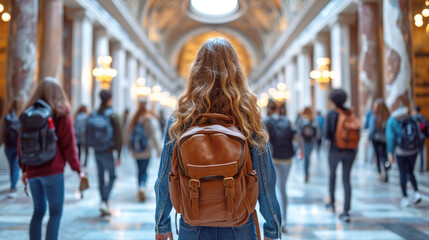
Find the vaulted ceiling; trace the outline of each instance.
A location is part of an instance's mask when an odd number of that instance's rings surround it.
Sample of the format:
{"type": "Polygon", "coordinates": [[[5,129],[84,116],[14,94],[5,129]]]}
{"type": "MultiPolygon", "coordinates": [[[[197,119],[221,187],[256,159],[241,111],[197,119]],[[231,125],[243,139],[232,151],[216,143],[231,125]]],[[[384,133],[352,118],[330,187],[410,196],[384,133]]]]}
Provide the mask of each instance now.
{"type": "Polygon", "coordinates": [[[224,18],[214,19],[199,15],[190,6],[190,0],[124,0],[132,12],[148,35],[150,40],[155,44],[173,66],[177,68],[180,75],[185,78],[188,71],[184,70],[189,64],[182,61],[193,61],[189,56],[198,49],[204,36],[212,37],[217,35],[231,39],[238,51],[242,51],[242,55],[249,56],[247,63],[242,62],[247,73],[260,63],[274,44],[278,36],[288,27],[288,23],[293,19],[307,0],[238,0],[239,6],[236,12],[224,18]]]}

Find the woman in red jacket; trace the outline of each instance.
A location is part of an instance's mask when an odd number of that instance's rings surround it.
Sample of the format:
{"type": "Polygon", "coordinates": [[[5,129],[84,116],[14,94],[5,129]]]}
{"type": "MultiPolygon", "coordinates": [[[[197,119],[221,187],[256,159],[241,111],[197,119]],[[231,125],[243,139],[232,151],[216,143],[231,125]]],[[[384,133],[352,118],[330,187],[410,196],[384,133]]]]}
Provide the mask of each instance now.
{"type": "Polygon", "coordinates": [[[39,84],[26,105],[25,109],[27,109],[40,99],[44,101],[51,107],[56,136],[58,137],[56,155],[52,160],[42,165],[34,166],[22,165],[23,172],[22,179],[25,185],[29,181],[34,208],[29,231],[30,240],[41,240],[41,232],[42,220],[46,210],[46,201],[48,201],[50,218],[49,219],[46,232],[46,239],[53,240],[58,239],[58,235],[64,200],[64,177],[63,172],[67,161],[72,169],[82,177],[80,164],[75,147],[74,131],[71,117],[70,116],[70,107],[64,92],[56,79],[47,77],[39,84]]]}

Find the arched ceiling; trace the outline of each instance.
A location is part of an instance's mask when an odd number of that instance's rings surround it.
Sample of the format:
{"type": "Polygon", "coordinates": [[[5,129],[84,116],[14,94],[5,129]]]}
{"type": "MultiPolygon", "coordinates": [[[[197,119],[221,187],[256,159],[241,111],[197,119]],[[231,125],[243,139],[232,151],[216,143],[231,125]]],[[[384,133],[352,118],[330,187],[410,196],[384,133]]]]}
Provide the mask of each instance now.
{"type": "Polygon", "coordinates": [[[245,66],[249,73],[252,68],[260,63],[274,44],[279,34],[283,32],[291,21],[307,0],[238,0],[239,6],[237,13],[218,23],[214,22],[208,23],[202,19],[194,16],[196,15],[190,8],[190,0],[124,0],[128,5],[130,10],[141,23],[142,27],[148,35],[150,40],[158,47],[161,52],[180,73],[180,67],[189,63],[179,63],[178,59],[182,56],[184,49],[191,42],[200,42],[202,36],[210,36],[210,32],[214,31],[225,34],[239,45],[247,49],[248,55],[252,58],[249,66],[245,66]]]}

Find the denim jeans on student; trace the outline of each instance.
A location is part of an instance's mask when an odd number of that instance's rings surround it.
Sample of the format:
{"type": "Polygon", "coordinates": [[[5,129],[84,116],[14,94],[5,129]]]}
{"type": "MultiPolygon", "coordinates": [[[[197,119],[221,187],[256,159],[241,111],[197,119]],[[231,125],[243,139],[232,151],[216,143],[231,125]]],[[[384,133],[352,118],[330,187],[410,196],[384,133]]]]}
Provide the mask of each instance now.
{"type": "Polygon", "coordinates": [[[95,153],[97,168],[98,175],[99,189],[102,202],[103,201],[108,201],[110,193],[111,193],[116,176],[115,173],[115,169],[113,153],[111,152],[97,152],[95,153]],[[105,178],[105,174],[107,171],[109,176],[107,180],[105,178]]]}
{"type": "Polygon", "coordinates": [[[400,174],[400,183],[403,196],[403,197],[407,197],[407,181],[410,180],[414,190],[418,191],[417,181],[416,180],[414,174],[414,168],[416,161],[417,157],[417,153],[409,156],[397,156],[397,161],[398,167],[400,174]]]}
{"type": "Polygon", "coordinates": [[[328,159],[329,163],[330,174],[329,183],[329,190],[331,202],[333,205],[335,202],[335,192],[336,174],[336,170],[340,161],[342,164],[342,177],[344,188],[344,211],[347,212],[350,210],[351,204],[351,192],[350,175],[352,166],[356,155],[355,151],[330,151],[328,159]]]}
{"type": "Polygon", "coordinates": [[[41,240],[41,233],[42,221],[46,211],[46,201],[48,201],[49,207],[49,219],[46,232],[46,240],[57,240],[61,219],[64,200],[64,178],[63,174],[50,175],[52,176],[38,177],[28,179],[31,191],[34,209],[30,224],[29,235],[31,240],[41,240]]]}
{"type": "Polygon", "coordinates": [[[386,170],[385,164],[387,161],[387,152],[386,143],[381,142],[373,141],[373,145],[376,156],[377,162],[377,167],[378,173],[379,173],[383,172],[380,170],[383,169],[386,174],[387,172],[387,168],[386,170]]]}
{"type": "Polygon", "coordinates": [[[305,175],[308,175],[309,173],[310,161],[311,151],[312,153],[314,143],[311,141],[309,142],[304,142],[303,146],[304,162],[304,169],[305,175]]]}
{"type": "Polygon", "coordinates": [[[149,158],[147,159],[137,159],[136,161],[138,169],[137,179],[138,181],[138,187],[145,187],[145,186],[147,179],[147,169],[149,162],[150,159],[149,158]]]}
{"type": "Polygon", "coordinates": [[[253,240],[257,239],[256,229],[252,213],[249,219],[245,224],[237,227],[197,227],[191,226],[185,223],[181,217],[180,219],[179,240],[253,240]]]}
{"type": "Polygon", "coordinates": [[[10,189],[16,189],[16,185],[19,177],[20,168],[19,167],[18,160],[17,149],[15,148],[11,148],[5,147],[5,154],[7,158],[9,164],[10,170],[10,177],[11,185],[10,189]]]}

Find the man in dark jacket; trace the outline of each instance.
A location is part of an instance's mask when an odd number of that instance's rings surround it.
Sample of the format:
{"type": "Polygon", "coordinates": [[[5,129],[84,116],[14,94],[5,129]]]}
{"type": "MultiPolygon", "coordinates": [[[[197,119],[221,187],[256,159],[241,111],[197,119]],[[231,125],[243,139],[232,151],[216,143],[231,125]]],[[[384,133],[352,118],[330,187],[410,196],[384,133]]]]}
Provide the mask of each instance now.
{"type": "MultiPolygon", "coordinates": [[[[427,130],[422,128],[424,125],[425,129],[429,127],[429,123],[425,117],[421,114],[421,110],[420,106],[415,106],[414,110],[415,110],[413,115],[419,124],[420,129],[421,131],[427,130]]],[[[423,132],[422,132],[421,137],[419,153],[420,155],[420,159],[419,170],[421,173],[424,172],[425,156],[424,152],[425,144],[425,136],[423,132]]]]}
{"type": "Polygon", "coordinates": [[[338,216],[340,219],[346,222],[350,222],[350,217],[349,213],[351,202],[351,195],[350,174],[356,153],[356,149],[350,150],[341,149],[336,145],[335,138],[339,114],[336,109],[348,111],[350,110],[343,106],[346,101],[347,95],[343,89],[333,89],[330,94],[330,100],[332,101],[336,108],[328,112],[325,123],[325,139],[330,142],[329,155],[328,159],[330,171],[329,186],[330,202],[325,206],[329,209],[335,212],[335,193],[336,171],[338,165],[341,161],[343,168],[343,181],[345,197],[344,206],[344,212],[338,216]]]}
{"type": "Polygon", "coordinates": [[[112,94],[110,90],[102,90],[99,95],[101,100],[101,105],[98,111],[97,110],[98,114],[106,114],[107,111],[111,112],[109,116],[110,116],[110,123],[113,128],[112,144],[107,150],[99,151],[95,149],[95,155],[98,173],[99,187],[100,194],[101,198],[100,211],[102,215],[109,215],[110,213],[108,202],[109,197],[113,187],[114,182],[116,177],[115,172],[115,165],[120,165],[120,159],[122,144],[122,138],[121,127],[118,115],[112,111],[112,94]],[[105,172],[108,172],[109,177],[106,181],[105,177],[105,172]],[[115,162],[113,152],[116,151],[116,160],[115,162]]]}

